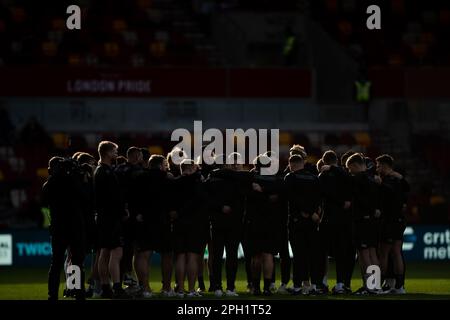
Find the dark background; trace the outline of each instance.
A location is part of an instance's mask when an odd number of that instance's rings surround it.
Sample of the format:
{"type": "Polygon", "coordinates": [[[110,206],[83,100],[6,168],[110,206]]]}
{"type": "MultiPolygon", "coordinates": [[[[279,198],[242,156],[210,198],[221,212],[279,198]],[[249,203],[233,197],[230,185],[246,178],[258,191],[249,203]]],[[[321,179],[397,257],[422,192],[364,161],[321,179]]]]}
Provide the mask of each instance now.
{"type": "Polygon", "coordinates": [[[341,154],[351,148],[373,157],[386,152],[393,155],[400,170],[406,174],[413,188],[406,213],[410,224],[449,224],[449,205],[450,41],[450,3],[446,1],[412,1],[300,0],[296,1],[129,0],[40,1],[0,0],[0,228],[42,227],[43,221],[39,200],[39,191],[45,178],[48,158],[53,155],[70,155],[76,151],[88,151],[95,155],[96,144],[104,138],[119,143],[122,155],[130,145],[146,147],[153,153],[165,153],[171,150],[170,133],[176,128],[192,129],[194,120],[203,120],[203,128],[279,128],[282,164],[292,143],[299,143],[305,146],[313,164],[326,149],[332,148],[341,154]],[[366,29],[366,7],[371,4],[379,4],[382,14],[382,30],[366,29]],[[66,25],[66,7],[77,3],[82,9],[81,30],[67,30],[66,25]],[[368,101],[358,101],[355,81],[372,84],[368,101]]]}

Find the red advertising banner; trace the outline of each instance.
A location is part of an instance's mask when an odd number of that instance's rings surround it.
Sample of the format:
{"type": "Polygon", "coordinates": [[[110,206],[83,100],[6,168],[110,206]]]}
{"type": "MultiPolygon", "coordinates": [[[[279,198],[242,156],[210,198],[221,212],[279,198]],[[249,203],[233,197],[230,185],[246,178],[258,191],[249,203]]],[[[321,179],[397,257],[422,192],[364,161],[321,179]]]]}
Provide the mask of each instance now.
{"type": "Polygon", "coordinates": [[[283,97],[287,98],[306,97],[311,97],[312,93],[312,85],[311,72],[307,71],[302,71],[294,69],[230,69],[230,76],[231,83],[230,88],[230,95],[233,97],[246,97],[250,96],[259,97],[283,97]]]}
{"type": "Polygon", "coordinates": [[[164,68],[142,69],[79,69],[63,68],[59,69],[51,68],[0,68],[0,96],[77,96],[142,97],[215,97],[219,98],[234,97],[289,97],[306,98],[310,97],[312,84],[310,70],[264,69],[227,69],[195,68],[164,68]]]}
{"type": "Polygon", "coordinates": [[[372,94],[374,98],[402,98],[402,97],[414,99],[427,98],[450,98],[450,92],[449,88],[450,80],[450,68],[372,68],[369,72],[369,79],[372,83],[372,94]]]}
{"type": "MultiPolygon", "coordinates": [[[[136,69],[128,68],[110,68],[106,69],[96,68],[50,68],[46,67],[16,68],[0,68],[0,96],[29,96],[104,97],[194,97],[217,98],[311,98],[313,89],[312,71],[305,69],[269,68],[143,68],[136,69]]],[[[372,85],[372,98],[445,98],[450,97],[448,86],[450,82],[450,69],[390,68],[371,68],[368,75],[372,85]]]]}

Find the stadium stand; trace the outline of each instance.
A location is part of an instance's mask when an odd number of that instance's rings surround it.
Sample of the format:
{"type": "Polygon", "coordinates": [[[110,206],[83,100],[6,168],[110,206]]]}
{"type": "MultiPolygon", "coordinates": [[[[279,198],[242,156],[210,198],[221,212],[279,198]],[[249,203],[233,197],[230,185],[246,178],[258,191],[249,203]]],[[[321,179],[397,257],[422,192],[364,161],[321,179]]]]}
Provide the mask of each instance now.
{"type": "MultiPolygon", "coordinates": [[[[232,70],[236,66],[259,70],[253,67],[285,67],[287,62],[279,57],[273,59],[273,52],[282,56],[286,34],[282,31],[274,35],[275,43],[265,44],[249,42],[248,56],[237,56],[232,65],[221,48],[214,29],[214,20],[219,14],[278,12],[284,13],[297,12],[318,23],[330,38],[359,66],[368,67],[377,97],[388,98],[416,93],[418,88],[396,81],[394,86],[387,82],[380,95],[380,84],[389,80],[406,78],[424,66],[449,66],[450,46],[448,41],[450,30],[450,4],[446,1],[408,1],[404,0],[374,1],[383,5],[384,29],[369,33],[365,27],[365,11],[368,1],[344,0],[288,0],[282,1],[260,0],[129,0],[82,0],[83,29],[79,32],[67,32],[61,12],[65,12],[66,2],[60,1],[53,6],[41,6],[39,1],[2,0],[0,4],[0,68],[31,67],[107,68],[182,67],[226,67],[224,74],[235,74],[239,80],[249,70],[232,70]],[[383,76],[376,72],[380,67],[393,69],[382,69],[383,76]]],[[[27,124],[16,127],[0,99],[0,226],[24,226],[42,224],[42,216],[37,205],[39,190],[46,177],[46,167],[49,156],[63,154],[68,156],[79,149],[96,155],[95,146],[101,139],[110,139],[119,143],[121,155],[130,144],[148,147],[151,153],[167,153],[172,147],[169,133],[165,131],[146,133],[139,132],[115,133],[108,129],[86,132],[64,132],[49,130],[33,118],[21,119],[27,124]]],[[[407,151],[385,131],[350,127],[346,130],[338,132],[330,130],[304,132],[299,124],[297,129],[283,130],[280,141],[285,163],[287,147],[295,142],[304,145],[314,162],[324,150],[331,148],[341,154],[350,148],[361,151],[372,157],[384,152],[393,154],[412,181],[413,191],[408,209],[408,220],[412,223],[449,222],[448,185],[444,182],[450,180],[449,141],[439,130],[411,133],[408,144],[411,148],[407,151]]],[[[167,111],[169,120],[198,115],[196,106],[176,106],[167,111]]],[[[331,117],[333,107],[321,112],[316,120],[331,117]]],[[[246,98],[245,94],[249,89],[244,80],[237,96],[246,98]]],[[[345,120],[353,116],[338,109],[335,114],[345,120]]],[[[317,61],[307,60],[303,66],[312,71],[317,61]]],[[[171,92],[172,88],[166,85],[162,93],[171,92]]],[[[254,85],[252,91],[265,91],[254,85]]],[[[246,35],[235,33],[234,37],[238,38],[246,35]]],[[[344,90],[337,83],[336,91],[344,90]]]]}

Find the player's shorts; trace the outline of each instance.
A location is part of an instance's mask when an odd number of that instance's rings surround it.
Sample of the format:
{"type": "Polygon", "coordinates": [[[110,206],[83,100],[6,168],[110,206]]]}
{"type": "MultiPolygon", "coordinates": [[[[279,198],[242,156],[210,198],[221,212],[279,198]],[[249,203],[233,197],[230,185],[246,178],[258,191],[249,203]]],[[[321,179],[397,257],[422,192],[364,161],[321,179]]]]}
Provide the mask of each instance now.
{"type": "Polygon", "coordinates": [[[105,221],[99,224],[99,248],[114,249],[119,247],[123,247],[124,242],[121,223],[118,221],[105,221]]]}
{"type": "Polygon", "coordinates": [[[333,220],[331,221],[327,221],[325,229],[321,223],[320,229],[320,233],[324,232],[326,233],[323,237],[325,242],[327,240],[326,248],[328,248],[328,256],[333,257],[341,251],[343,246],[347,247],[348,249],[353,248],[354,232],[354,227],[351,221],[344,220],[338,222],[333,220]]]}
{"type": "Polygon", "coordinates": [[[280,249],[280,245],[281,241],[279,232],[275,232],[268,227],[254,226],[250,226],[247,231],[245,236],[247,245],[247,251],[252,255],[262,253],[266,253],[275,255],[279,253],[280,249]]]}
{"type": "Polygon", "coordinates": [[[355,247],[359,249],[376,248],[378,244],[378,222],[371,218],[366,219],[361,219],[354,222],[354,241],[355,247]]]}
{"type": "Polygon", "coordinates": [[[137,223],[136,228],[136,233],[135,237],[136,239],[136,250],[140,252],[145,251],[157,251],[159,244],[159,238],[160,238],[159,234],[160,226],[151,225],[144,223],[137,223]]]}
{"type": "Polygon", "coordinates": [[[94,223],[88,223],[87,228],[87,235],[86,239],[87,243],[87,253],[94,252],[98,250],[99,248],[99,231],[98,226],[94,223]]]}
{"type": "Polygon", "coordinates": [[[395,241],[399,241],[403,240],[403,235],[406,228],[406,224],[403,218],[399,218],[399,219],[391,221],[383,221],[381,225],[381,242],[391,244],[395,241]]]}
{"type": "Polygon", "coordinates": [[[174,225],[173,230],[173,250],[176,254],[185,253],[190,253],[203,254],[206,244],[208,240],[208,231],[203,228],[198,227],[198,225],[174,225]]]}
{"type": "Polygon", "coordinates": [[[239,240],[242,238],[243,230],[243,225],[239,223],[235,223],[233,226],[225,225],[226,226],[216,225],[213,224],[210,229],[209,235],[207,240],[207,244],[214,240],[214,236],[216,232],[220,234],[226,234],[230,239],[234,239],[239,240]]]}
{"type": "Polygon", "coordinates": [[[174,237],[173,230],[170,224],[163,224],[162,223],[160,232],[155,239],[155,243],[156,251],[160,253],[172,253],[174,250],[174,237]]]}
{"type": "Polygon", "coordinates": [[[129,219],[122,223],[122,231],[124,239],[125,245],[129,246],[133,246],[137,238],[137,227],[138,223],[133,219],[135,218],[129,218],[129,219]]]}
{"type": "Polygon", "coordinates": [[[277,254],[278,253],[285,252],[288,247],[289,238],[288,237],[288,228],[287,221],[284,221],[280,219],[273,219],[272,223],[270,223],[269,229],[271,230],[270,235],[274,242],[274,249],[275,249],[273,253],[277,254]]]}
{"type": "Polygon", "coordinates": [[[333,226],[331,225],[329,221],[325,220],[321,220],[323,221],[320,223],[318,231],[319,231],[318,235],[319,235],[320,248],[329,255],[332,256],[332,236],[331,234],[333,226]]]}

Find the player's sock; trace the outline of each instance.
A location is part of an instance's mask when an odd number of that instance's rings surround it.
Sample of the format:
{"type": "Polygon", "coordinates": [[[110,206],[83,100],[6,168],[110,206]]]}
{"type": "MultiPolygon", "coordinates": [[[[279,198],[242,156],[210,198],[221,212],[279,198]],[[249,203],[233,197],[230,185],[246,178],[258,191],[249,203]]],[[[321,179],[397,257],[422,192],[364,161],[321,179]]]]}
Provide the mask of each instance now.
{"type": "Polygon", "coordinates": [[[328,287],[328,278],[326,274],[323,278],[322,283],[325,287],[328,287]]]}
{"type": "Polygon", "coordinates": [[[395,286],[395,279],[393,278],[388,278],[384,279],[384,282],[381,282],[384,284],[383,287],[384,290],[389,290],[394,288],[395,286]]]}
{"type": "Polygon", "coordinates": [[[198,287],[202,290],[204,291],[205,289],[205,285],[203,276],[199,276],[198,279],[198,287]]]}
{"type": "Polygon", "coordinates": [[[404,285],[405,278],[404,274],[398,274],[400,275],[395,275],[395,288],[398,289],[402,288],[404,285]]]}
{"type": "Polygon", "coordinates": [[[116,283],[114,283],[113,286],[113,291],[120,291],[122,290],[122,286],[120,282],[116,283]]]}
{"type": "Polygon", "coordinates": [[[271,285],[272,281],[272,279],[270,278],[265,278],[264,281],[264,291],[269,290],[270,290],[271,285]]]}
{"type": "Polygon", "coordinates": [[[363,275],[363,287],[367,289],[367,281],[371,274],[365,273],[363,275]]]}
{"type": "Polygon", "coordinates": [[[254,278],[252,287],[254,292],[260,292],[260,279],[255,279],[254,278]]]}
{"type": "Polygon", "coordinates": [[[102,288],[101,295],[102,298],[108,298],[108,299],[112,298],[113,294],[113,293],[109,284],[104,284],[100,287],[102,288]]]}

